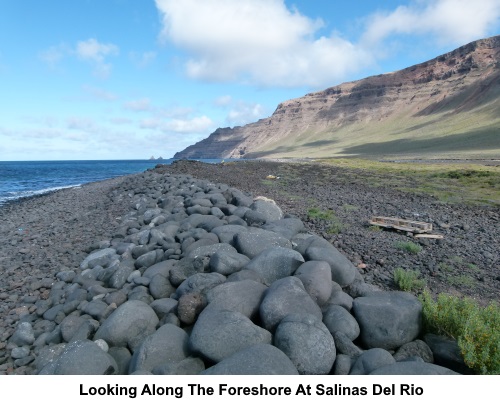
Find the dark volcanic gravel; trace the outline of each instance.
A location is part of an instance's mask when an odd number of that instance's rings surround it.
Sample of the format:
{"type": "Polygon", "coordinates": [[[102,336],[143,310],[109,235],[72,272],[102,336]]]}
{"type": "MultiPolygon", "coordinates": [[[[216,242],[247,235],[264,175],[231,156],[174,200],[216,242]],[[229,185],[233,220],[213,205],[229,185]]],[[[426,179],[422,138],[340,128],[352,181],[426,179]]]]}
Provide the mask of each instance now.
{"type": "Polygon", "coordinates": [[[472,297],[484,303],[500,299],[500,208],[443,204],[433,197],[403,192],[391,187],[372,186],[373,176],[368,177],[360,170],[342,168],[311,163],[293,163],[254,161],[212,165],[190,161],[178,161],[174,165],[157,168],[158,172],[188,173],[197,178],[224,183],[242,190],[274,199],[283,210],[302,219],[308,228],[330,241],[359,267],[366,281],[388,289],[396,289],[393,279],[393,272],[397,268],[419,271],[433,293],[445,292],[472,297]],[[443,235],[445,239],[416,239],[401,232],[374,230],[367,222],[374,215],[396,217],[432,223],[435,233],[443,235]],[[338,221],[328,221],[309,217],[308,210],[318,208],[322,211],[332,210],[338,221]],[[417,253],[411,253],[397,245],[408,242],[417,243],[422,249],[417,253]],[[330,232],[338,224],[342,229],[336,234],[330,232]],[[274,180],[265,178],[269,175],[280,177],[274,180]]]}
{"type": "MultiPolygon", "coordinates": [[[[393,188],[372,186],[373,176],[368,178],[360,171],[313,164],[269,162],[243,162],[213,165],[187,161],[180,161],[170,166],[159,166],[154,170],[159,173],[190,174],[196,178],[229,185],[244,191],[274,199],[284,212],[298,216],[310,230],[329,240],[357,266],[367,282],[378,285],[385,289],[394,289],[393,272],[398,267],[420,271],[433,293],[446,292],[474,297],[484,303],[500,298],[499,239],[500,210],[496,208],[459,206],[443,204],[431,197],[405,193],[393,188]],[[432,222],[437,233],[444,235],[444,240],[418,240],[399,232],[375,230],[367,225],[367,221],[372,215],[393,216],[432,222]],[[310,218],[308,211],[313,208],[334,213],[328,219],[310,218]],[[410,253],[397,245],[406,242],[416,243],[422,248],[418,253],[410,253]],[[269,175],[279,176],[277,179],[265,179],[269,175]]],[[[33,357],[25,356],[14,368],[10,358],[9,340],[20,319],[42,310],[34,304],[48,299],[53,285],[59,282],[55,274],[64,271],[73,270],[78,273],[80,264],[92,250],[107,248],[124,216],[130,211],[132,198],[141,180],[140,174],[85,185],[79,188],[67,189],[0,207],[0,348],[0,374],[16,374],[31,373],[33,357]]]]}

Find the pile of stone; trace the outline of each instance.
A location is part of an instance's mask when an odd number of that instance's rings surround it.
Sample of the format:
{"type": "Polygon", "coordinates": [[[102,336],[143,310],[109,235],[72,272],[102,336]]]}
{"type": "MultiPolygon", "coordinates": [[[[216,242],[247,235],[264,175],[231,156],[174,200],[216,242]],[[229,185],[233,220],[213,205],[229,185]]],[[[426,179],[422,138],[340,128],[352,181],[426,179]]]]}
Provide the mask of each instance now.
{"type": "Polygon", "coordinates": [[[433,335],[422,336],[422,308],[418,300],[409,293],[384,291],[364,281],[355,266],[325,239],[307,232],[299,219],[287,215],[272,201],[250,195],[226,185],[201,181],[186,175],[162,175],[147,171],[114,191],[114,198],[130,198],[132,210],[121,219],[121,224],[110,241],[101,241],[81,264],[79,271],[60,271],[48,297],[35,301],[36,310],[23,315],[7,346],[16,367],[30,365],[38,374],[276,374],[452,374],[462,371],[463,364],[454,343],[433,335]]]}

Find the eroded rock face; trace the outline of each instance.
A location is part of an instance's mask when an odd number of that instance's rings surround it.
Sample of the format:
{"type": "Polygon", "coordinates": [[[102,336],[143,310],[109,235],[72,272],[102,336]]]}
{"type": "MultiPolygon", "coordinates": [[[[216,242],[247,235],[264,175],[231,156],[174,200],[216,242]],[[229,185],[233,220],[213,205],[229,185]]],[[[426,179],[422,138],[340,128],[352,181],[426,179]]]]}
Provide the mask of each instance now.
{"type": "MultiPolygon", "coordinates": [[[[175,154],[175,158],[216,158],[297,157],[310,156],[313,152],[315,157],[329,157],[333,153],[327,146],[338,140],[344,142],[349,129],[355,123],[362,122],[366,124],[358,130],[370,135],[378,131],[383,132],[386,122],[397,122],[400,126],[393,131],[407,137],[417,123],[415,117],[437,114],[445,110],[453,112],[452,116],[488,103],[488,96],[496,97],[493,88],[499,77],[498,62],[500,58],[500,36],[476,41],[426,62],[399,71],[370,77],[357,81],[343,84],[280,103],[271,116],[249,124],[232,128],[219,128],[207,138],[175,154]],[[313,148],[306,144],[297,148],[296,135],[306,132],[315,135],[316,142],[326,141],[321,148],[313,148]],[[476,95],[470,98],[462,97],[465,93],[476,95]],[[332,138],[333,132],[339,138],[332,138]],[[289,148],[293,139],[293,149],[289,148]],[[462,84],[457,86],[457,79],[462,84]]],[[[454,119],[441,120],[441,125],[450,127],[450,133],[457,133],[453,129],[454,119]]],[[[351,150],[358,152],[370,151],[351,143],[351,150]]],[[[480,122],[469,130],[482,127],[480,122]]]]}

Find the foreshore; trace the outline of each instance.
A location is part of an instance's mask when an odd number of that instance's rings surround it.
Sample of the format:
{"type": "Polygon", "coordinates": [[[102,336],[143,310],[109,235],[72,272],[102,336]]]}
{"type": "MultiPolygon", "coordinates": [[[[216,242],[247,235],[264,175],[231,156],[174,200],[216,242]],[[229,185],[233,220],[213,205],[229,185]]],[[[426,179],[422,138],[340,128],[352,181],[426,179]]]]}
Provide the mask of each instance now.
{"type": "MultiPolygon", "coordinates": [[[[284,212],[300,218],[308,231],[313,232],[331,243],[352,262],[366,282],[384,290],[397,289],[392,279],[395,268],[418,269],[433,293],[446,292],[473,297],[486,303],[499,297],[500,286],[498,248],[499,239],[498,230],[499,212],[498,208],[454,206],[440,203],[431,197],[413,195],[388,188],[378,189],[359,181],[351,171],[306,163],[252,162],[213,165],[194,162],[179,162],[152,170],[156,174],[192,175],[196,179],[225,184],[255,195],[274,199],[284,212]],[[371,215],[403,216],[431,222],[444,236],[444,240],[423,240],[418,242],[421,249],[416,255],[399,249],[397,243],[415,241],[404,234],[370,229],[366,222],[371,215]],[[312,215],[316,212],[333,212],[334,216],[312,215]]],[[[11,203],[0,208],[0,270],[2,274],[0,285],[0,373],[15,374],[33,372],[32,361],[14,366],[9,341],[20,320],[41,311],[35,304],[49,298],[54,284],[62,282],[56,274],[82,273],[80,265],[90,252],[105,249],[110,246],[126,216],[137,202],[134,197],[141,194],[141,173],[85,185],[11,203]]]]}

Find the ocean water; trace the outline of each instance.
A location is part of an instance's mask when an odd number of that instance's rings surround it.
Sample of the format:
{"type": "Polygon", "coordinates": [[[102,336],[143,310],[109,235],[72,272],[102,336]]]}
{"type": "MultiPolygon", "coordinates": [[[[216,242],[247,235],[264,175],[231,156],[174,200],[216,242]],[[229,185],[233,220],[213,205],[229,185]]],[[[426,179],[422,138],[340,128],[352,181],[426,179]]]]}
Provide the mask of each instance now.
{"type": "MultiPolygon", "coordinates": [[[[174,159],[165,159],[163,160],[98,160],[66,161],[0,161],[0,206],[8,202],[22,198],[43,194],[60,189],[78,186],[86,183],[104,180],[120,176],[142,172],[159,164],[171,164],[174,159]]],[[[201,160],[210,163],[217,163],[221,161],[216,159],[201,160]]]]}

